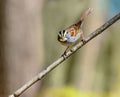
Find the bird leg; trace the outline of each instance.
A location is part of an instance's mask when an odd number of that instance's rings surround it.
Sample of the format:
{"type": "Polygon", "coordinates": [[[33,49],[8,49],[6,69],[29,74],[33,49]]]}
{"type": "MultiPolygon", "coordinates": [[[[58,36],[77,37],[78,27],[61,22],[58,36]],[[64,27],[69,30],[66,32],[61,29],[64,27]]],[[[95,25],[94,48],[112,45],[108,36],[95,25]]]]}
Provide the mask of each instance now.
{"type": "Polygon", "coordinates": [[[61,56],[64,56],[62,57],[66,56],[67,50],[69,49],[69,45],[61,56]]]}
{"type": "Polygon", "coordinates": [[[86,41],[83,33],[81,35],[81,41],[84,43],[82,44],[86,43],[86,41]]]}

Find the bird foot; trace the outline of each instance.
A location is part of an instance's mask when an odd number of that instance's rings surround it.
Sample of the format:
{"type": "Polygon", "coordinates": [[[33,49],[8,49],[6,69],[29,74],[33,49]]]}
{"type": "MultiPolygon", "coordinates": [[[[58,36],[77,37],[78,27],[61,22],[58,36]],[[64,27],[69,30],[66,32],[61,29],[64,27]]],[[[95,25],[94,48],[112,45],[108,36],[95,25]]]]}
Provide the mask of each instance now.
{"type": "Polygon", "coordinates": [[[86,43],[86,40],[83,36],[81,41],[84,43],[82,44],[86,43]]]}
{"type": "Polygon", "coordinates": [[[83,44],[87,43],[86,42],[86,40],[82,40],[83,44]]]}
{"type": "Polygon", "coordinates": [[[62,57],[65,59],[66,57],[66,52],[67,54],[66,50],[61,56],[62,57]]]}

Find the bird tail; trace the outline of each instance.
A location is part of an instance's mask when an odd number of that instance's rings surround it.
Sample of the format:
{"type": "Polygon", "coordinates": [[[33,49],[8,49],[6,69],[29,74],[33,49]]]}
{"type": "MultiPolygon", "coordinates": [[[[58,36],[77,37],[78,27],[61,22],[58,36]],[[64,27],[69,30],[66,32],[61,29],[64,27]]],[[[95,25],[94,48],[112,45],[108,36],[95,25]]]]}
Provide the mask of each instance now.
{"type": "Polygon", "coordinates": [[[80,20],[80,21],[77,22],[76,25],[81,26],[86,18],[92,11],[93,9],[92,8],[88,8],[83,14],[80,20]]]}

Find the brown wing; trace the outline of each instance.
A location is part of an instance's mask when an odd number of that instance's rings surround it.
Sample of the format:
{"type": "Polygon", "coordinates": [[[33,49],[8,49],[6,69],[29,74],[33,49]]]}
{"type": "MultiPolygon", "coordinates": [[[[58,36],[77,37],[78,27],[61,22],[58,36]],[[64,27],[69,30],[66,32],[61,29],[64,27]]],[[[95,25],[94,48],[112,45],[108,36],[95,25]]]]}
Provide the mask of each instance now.
{"type": "Polygon", "coordinates": [[[92,12],[92,9],[90,8],[88,8],[83,14],[81,18],[77,23],[72,25],[66,29],[67,31],[71,33],[71,36],[76,36],[78,33],[80,29],[82,24],[87,16],[92,12]]]}
{"type": "Polygon", "coordinates": [[[66,29],[70,34],[72,36],[76,36],[78,33],[80,29],[80,27],[75,25],[72,26],[66,29]]]}

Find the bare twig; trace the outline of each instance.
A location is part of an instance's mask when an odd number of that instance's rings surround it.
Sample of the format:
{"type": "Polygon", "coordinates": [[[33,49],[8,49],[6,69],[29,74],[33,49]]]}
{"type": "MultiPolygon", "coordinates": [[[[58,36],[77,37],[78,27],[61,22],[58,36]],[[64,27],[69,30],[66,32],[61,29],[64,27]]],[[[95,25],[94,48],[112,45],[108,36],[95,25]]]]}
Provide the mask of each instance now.
{"type": "Polygon", "coordinates": [[[88,42],[95,37],[100,34],[110,26],[118,20],[120,19],[120,13],[118,14],[108,21],[103,25],[96,30],[92,33],[89,35],[88,36],[86,39],[86,42],[84,43],[81,42],[77,44],[77,45],[72,48],[72,50],[70,50],[67,52],[65,57],[61,57],[51,64],[45,69],[41,72],[28,82],[19,89],[16,91],[11,95],[8,96],[11,97],[18,97],[19,96],[26,90],[35,83],[40,80],[45,76],[56,67],[65,60],[69,57],[75,52],[83,46],[88,42]]]}

